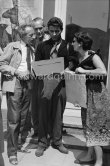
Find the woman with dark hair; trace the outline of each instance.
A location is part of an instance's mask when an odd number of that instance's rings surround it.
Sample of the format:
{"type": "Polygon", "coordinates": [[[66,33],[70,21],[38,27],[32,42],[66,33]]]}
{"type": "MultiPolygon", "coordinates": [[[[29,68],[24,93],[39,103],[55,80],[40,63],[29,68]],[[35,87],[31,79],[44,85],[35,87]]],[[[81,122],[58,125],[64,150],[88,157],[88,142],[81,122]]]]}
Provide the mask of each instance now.
{"type": "MultiPolygon", "coordinates": [[[[93,150],[94,149],[96,155],[96,159],[95,166],[102,166],[103,161],[102,160],[102,156],[103,154],[101,146],[108,146],[110,142],[110,131],[109,133],[110,127],[110,112],[109,110],[110,106],[110,102],[108,94],[104,84],[104,78],[106,77],[107,73],[104,64],[98,55],[93,51],[91,51],[91,48],[93,41],[89,34],[84,32],[78,32],[80,33],[76,33],[73,40],[73,44],[74,50],[78,52],[79,53],[78,55],[79,63],[75,71],[75,73],[80,74],[86,74],[86,78],[87,98],[87,109],[82,108],[82,114],[83,112],[82,121],[84,126],[85,132],[86,142],[89,150],[88,151],[89,155],[88,153],[85,159],[87,162],[87,158],[93,150]],[[85,120],[84,118],[85,115],[85,120]]],[[[83,158],[82,160],[75,160],[80,164],[85,162],[83,158]]]]}

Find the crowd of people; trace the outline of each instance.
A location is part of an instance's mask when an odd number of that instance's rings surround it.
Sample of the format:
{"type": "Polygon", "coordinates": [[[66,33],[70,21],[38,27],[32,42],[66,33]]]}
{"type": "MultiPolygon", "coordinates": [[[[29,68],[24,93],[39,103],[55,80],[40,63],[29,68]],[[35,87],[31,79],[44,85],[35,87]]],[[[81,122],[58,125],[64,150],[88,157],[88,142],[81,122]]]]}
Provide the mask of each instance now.
{"type": "MultiPolygon", "coordinates": [[[[2,91],[6,91],[7,107],[7,152],[10,164],[18,165],[17,153],[18,149],[18,142],[19,134],[23,135],[28,114],[31,110],[31,121],[34,133],[33,133],[32,137],[38,137],[38,145],[35,154],[38,157],[42,156],[44,152],[50,145],[54,148],[65,154],[68,154],[68,149],[62,144],[62,133],[63,115],[66,105],[66,101],[65,78],[64,80],[65,71],[73,71],[77,74],[85,74],[88,79],[88,75],[95,75],[93,80],[87,79],[86,83],[87,95],[87,108],[81,108],[82,122],[88,150],[87,155],[77,159],[75,162],[79,164],[95,161],[95,166],[102,166],[103,162],[102,158],[103,158],[102,146],[108,146],[110,142],[110,115],[109,111],[110,105],[110,101],[108,93],[104,83],[104,79],[97,79],[97,75],[101,75],[105,78],[107,74],[104,64],[98,55],[93,51],[91,49],[93,41],[89,34],[85,32],[79,32],[75,34],[72,43],[68,45],[66,41],[62,39],[61,34],[63,30],[63,23],[61,19],[57,17],[54,17],[49,20],[47,24],[48,32],[46,29],[42,18],[37,17],[28,24],[19,25],[17,29],[17,36],[19,33],[19,41],[12,42],[7,45],[0,57],[0,71],[2,74],[2,91]],[[63,73],[57,73],[58,79],[49,80],[47,76],[45,79],[39,79],[39,76],[36,77],[31,65],[31,61],[38,61],[58,58],[63,56],[64,60],[64,69],[63,73]],[[92,157],[95,150],[95,158],[92,157]]],[[[0,112],[0,166],[4,166],[2,155],[3,149],[3,137],[2,118],[0,112]]],[[[0,97],[0,104],[2,99],[0,97]]]]}

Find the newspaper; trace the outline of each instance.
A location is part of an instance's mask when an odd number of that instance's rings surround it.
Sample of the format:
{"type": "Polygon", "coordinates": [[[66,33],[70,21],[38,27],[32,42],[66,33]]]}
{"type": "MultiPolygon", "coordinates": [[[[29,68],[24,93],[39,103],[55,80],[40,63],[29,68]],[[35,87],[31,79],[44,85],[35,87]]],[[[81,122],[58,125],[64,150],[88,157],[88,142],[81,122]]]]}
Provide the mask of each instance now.
{"type": "Polygon", "coordinates": [[[52,59],[47,60],[35,61],[32,62],[32,67],[36,76],[45,75],[49,75],[55,73],[62,73],[60,72],[64,71],[64,58],[62,57],[58,58],[52,59]]]}

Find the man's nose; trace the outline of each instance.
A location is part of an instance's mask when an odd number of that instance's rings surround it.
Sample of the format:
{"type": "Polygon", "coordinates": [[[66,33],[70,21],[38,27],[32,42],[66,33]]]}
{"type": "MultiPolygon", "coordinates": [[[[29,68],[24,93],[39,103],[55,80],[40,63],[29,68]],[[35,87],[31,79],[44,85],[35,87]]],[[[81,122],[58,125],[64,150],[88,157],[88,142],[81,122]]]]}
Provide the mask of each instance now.
{"type": "Polygon", "coordinates": [[[37,32],[40,33],[42,31],[39,29],[37,29],[37,32]]]}
{"type": "Polygon", "coordinates": [[[56,32],[53,32],[53,36],[57,35],[56,34],[56,32]]]}
{"type": "Polygon", "coordinates": [[[36,38],[36,34],[33,34],[32,39],[35,39],[36,38]]]}

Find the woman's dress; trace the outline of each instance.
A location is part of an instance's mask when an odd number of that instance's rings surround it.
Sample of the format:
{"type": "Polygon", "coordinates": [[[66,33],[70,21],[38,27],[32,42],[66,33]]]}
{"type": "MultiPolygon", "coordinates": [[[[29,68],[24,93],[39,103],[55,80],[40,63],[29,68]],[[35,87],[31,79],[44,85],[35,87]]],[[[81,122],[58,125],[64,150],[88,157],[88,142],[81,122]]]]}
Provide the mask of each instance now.
{"type": "MultiPolygon", "coordinates": [[[[85,134],[87,142],[87,146],[98,146],[96,145],[102,146],[106,146],[110,144],[110,96],[108,93],[104,83],[104,76],[102,75],[92,76],[94,75],[88,75],[87,77],[86,75],[86,79],[87,97],[87,110],[84,110],[83,109],[83,114],[84,113],[82,118],[83,124],[85,124],[85,134]],[[85,119],[85,123],[84,122],[85,119]],[[85,114],[84,112],[85,111],[85,114]]],[[[78,67],[82,67],[82,68],[87,70],[91,70],[95,69],[92,59],[94,55],[94,53],[91,53],[91,55],[80,63],[78,66],[78,67]]]]}

